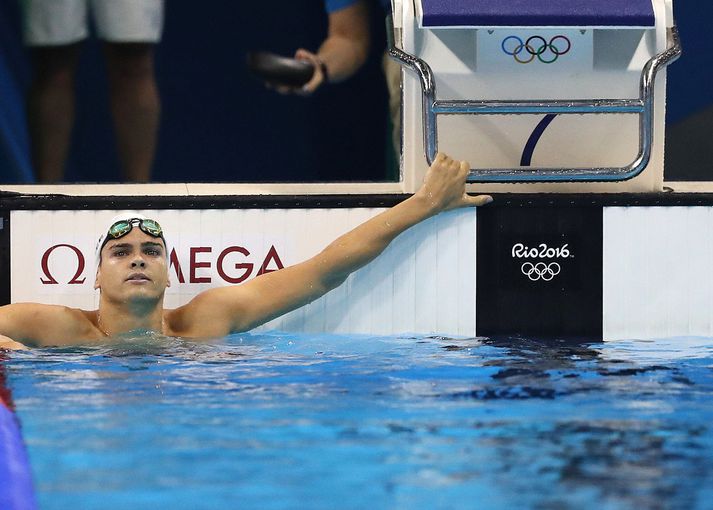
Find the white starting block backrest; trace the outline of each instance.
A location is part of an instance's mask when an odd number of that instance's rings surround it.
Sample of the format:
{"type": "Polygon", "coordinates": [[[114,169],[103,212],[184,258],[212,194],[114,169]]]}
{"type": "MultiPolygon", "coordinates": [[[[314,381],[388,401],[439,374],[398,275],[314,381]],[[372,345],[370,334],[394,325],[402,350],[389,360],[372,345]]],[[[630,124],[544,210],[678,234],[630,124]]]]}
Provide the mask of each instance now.
{"type": "Polygon", "coordinates": [[[662,189],[665,103],[665,66],[681,54],[669,0],[393,0],[394,42],[390,53],[404,64],[402,166],[407,188],[415,189],[436,150],[471,162],[471,182],[481,182],[479,189],[498,191],[523,191],[522,187],[504,183],[528,183],[524,190],[575,191],[657,191],[662,189]]]}

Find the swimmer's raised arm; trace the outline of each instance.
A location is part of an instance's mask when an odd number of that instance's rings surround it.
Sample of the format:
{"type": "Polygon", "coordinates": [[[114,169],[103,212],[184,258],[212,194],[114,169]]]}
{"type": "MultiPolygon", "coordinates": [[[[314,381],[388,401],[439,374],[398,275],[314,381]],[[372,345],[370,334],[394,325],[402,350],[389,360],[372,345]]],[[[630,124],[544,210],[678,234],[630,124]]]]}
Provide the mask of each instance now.
{"type": "Polygon", "coordinates": [[[376,258],[395,237],[410,227],[441,212],[462,207],[485,205],[493,199],[488,196],[470,196],[465,193],[465,181],[470,166],[465,162],[455,161],[440,153],[428,171],[421,189],[413,196],[362,224],[334,241],[317,255],[301,263],[273,272],[265,274],[239,286],[212,289],[199,295],[181,310],[180,315],[187,322],[212,320],[217,334],[226,331],[246,331],[308,303],[340,285],[348,275],[376,258]]]}

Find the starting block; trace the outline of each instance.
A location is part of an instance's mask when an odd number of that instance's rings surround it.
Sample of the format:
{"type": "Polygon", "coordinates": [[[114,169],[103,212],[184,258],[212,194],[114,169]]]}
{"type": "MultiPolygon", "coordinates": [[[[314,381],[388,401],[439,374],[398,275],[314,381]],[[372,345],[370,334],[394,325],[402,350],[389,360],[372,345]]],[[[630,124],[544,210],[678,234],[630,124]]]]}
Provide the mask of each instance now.
{"type": "MultiPolygon", "coordinates": [[[[415,182],[440,150],[472,164],[469,183],[592,183],[629,181],[611,188],[593,187],[592,191],[660,191],[663,186],[663,170],[666,66],[680,57],[681,47],[673,17],[672,0],[393,0],[391,20],[388,24],[390,55],[402,65],[402,168],[416,168],[415,182]]],[[[579,184],[576,191],[586,191],[587,184],[579,184]]]]}

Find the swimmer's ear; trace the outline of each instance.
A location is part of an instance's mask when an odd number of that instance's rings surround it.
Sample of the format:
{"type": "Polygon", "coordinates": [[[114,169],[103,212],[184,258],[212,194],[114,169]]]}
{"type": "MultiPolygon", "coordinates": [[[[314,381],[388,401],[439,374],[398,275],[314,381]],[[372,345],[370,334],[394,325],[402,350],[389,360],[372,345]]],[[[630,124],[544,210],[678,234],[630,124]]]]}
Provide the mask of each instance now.
{"type": "Polygon", "coordinates": [[[94,289],[96,290],[100,288],[99,279],[100,281],[100,268],[97,268],[97,271],[95,276],[94,289]]]}
{"type": "Polygon", "coordinates": [[[167,282],[166,286],[167,288],[171,286],[171,281],[170,276],[168,279],[167,277],[167,282]]]}

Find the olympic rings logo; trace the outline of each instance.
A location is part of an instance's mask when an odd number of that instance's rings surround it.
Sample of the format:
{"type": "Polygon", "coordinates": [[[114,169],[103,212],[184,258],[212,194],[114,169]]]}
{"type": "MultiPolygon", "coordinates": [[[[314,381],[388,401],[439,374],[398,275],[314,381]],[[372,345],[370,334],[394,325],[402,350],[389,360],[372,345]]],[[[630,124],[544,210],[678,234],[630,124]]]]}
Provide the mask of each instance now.
{"type": "Polygon", "coordinates": [[[541,36],[537,35],[529,37],[524,43],[520,37],[513,35],[504,38],[501,44],[502,51],[506,54],[512,56],[516,62],[523,64],[527,64],[531,62],[536,58],[541,62],[545,64],[551,64],[557,61],[560,56],[568,53],[572,46],[570,39],[563,35],[558,35],[554,36],[548,41],[541,36]]]}
{"type": "Polygon", "coordinates": [[[560,273],[561,269],[560,265],[556,262],[548,263],[540,262],[533,264],[530,262],[526,262],[522,264],[521,269],[522,273],[532,281],[536,281],[540,280],[545,281],[551,281],[554,277],[560,273]]]}

